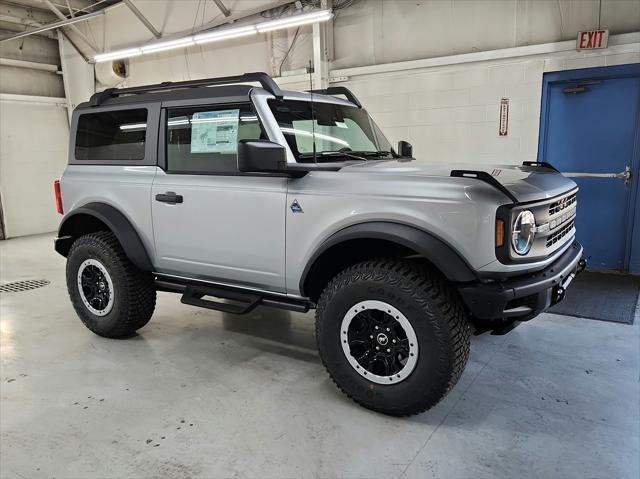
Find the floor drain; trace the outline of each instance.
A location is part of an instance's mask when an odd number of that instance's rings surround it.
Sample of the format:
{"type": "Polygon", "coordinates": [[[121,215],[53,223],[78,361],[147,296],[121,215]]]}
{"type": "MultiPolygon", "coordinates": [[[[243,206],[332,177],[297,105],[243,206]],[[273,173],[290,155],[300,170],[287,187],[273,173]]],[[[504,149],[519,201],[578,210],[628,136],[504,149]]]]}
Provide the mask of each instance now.
{"type": "Polygon", "coordinates": [[[0,285],[0,293],[7,293],[20,292],[39,288],[50,284],[50,281],[42,279],[44,280],[26,280],[7,283],[0,285]]]}

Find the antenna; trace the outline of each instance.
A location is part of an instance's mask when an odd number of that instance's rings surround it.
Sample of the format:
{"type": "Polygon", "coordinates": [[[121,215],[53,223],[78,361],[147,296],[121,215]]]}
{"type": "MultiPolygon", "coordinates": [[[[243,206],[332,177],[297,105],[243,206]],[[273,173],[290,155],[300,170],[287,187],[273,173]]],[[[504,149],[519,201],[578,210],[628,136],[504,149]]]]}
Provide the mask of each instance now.
{"type": "Polygon", "coordinates": [[[315,134],[315,114],[313,98],[313,85],[312,68],[312,64],[310,59],[309,61],[309,69],[310,91],[310,102],[311,110],[312,132],[312,138],[313,158],[314,164],[317,164],[316,139],[315,134]]]}

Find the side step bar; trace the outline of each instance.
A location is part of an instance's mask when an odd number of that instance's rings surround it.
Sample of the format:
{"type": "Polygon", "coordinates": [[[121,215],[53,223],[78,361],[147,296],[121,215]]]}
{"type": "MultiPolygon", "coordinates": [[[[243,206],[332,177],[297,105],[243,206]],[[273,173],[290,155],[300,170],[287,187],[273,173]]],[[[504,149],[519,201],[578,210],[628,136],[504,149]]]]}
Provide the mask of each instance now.
{"type": "Polygon", "coordinates": [[[257,295],[232,291],[226,291],[222,289],[213,287],[196,285],[188,285],[181,299],[182,303],[228,313],[239,314],[245,314],[253,310],[260,303],[262,298],[257,295]],[[227,303],[216,301],[201,299],[205,296],[211,296],[232,300],[240,304],[227,303]]]}
{"type": "Polygon", "coordinates": [[[156,288],[160,291],[182,293],[181,303],[234,314],[247,314],[260,305],[304,313],[310,310],[311,303],[307,301],[292,299],[283,296],[271,295],[267,293],[257,292],[236,288],[198,282],[180,281],[158,276],[155,282],[156,288]],[[233,301],[233,303],[204,299],[205,295],[220,299],[233,301]]]}

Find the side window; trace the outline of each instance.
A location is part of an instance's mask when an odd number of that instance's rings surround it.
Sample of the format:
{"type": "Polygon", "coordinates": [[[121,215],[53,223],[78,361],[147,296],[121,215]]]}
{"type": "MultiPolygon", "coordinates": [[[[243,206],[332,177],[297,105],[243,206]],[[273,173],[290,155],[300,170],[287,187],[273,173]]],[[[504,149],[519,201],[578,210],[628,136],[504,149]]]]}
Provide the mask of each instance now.
{"type": "Polygon", "coordinates": [[[148,113],[147,109],[132,109],[92,113],[86,113],[79,116],[76,136],[75,153],[76,159],[82,161],[92,161],[117,162],[144,159],[147,128],[147,119],[148,113]]]}
{"type": "Polygon", "coordinates": [[[166,154],[167,158],[167,169],[174,172],[193,173],[237,173],[237,144],[240,139],[260,139],[265,137],[257,117],[250,105],[225,105],[193,108],[170,109],[167,113],[167,128],[166,132],[167,144],[166,154]]]}

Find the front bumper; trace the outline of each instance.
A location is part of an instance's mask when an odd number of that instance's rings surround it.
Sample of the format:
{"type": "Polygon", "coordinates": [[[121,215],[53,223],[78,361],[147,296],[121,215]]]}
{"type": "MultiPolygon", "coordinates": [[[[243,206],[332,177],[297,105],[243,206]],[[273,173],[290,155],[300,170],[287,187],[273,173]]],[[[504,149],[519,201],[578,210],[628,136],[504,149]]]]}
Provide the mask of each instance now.
{"type": "Polygon", "coordinates": [[[525,321],[531,319],[563,299],[565,291],[572,279],[584,269],[583,248],[577,240],[553,263],[545,269],[534,273],[515,277],[502,282],[482,283],[460,286],[458,290],[474,318],[479,320],[508,319],[519,321],[525,321]]]}

